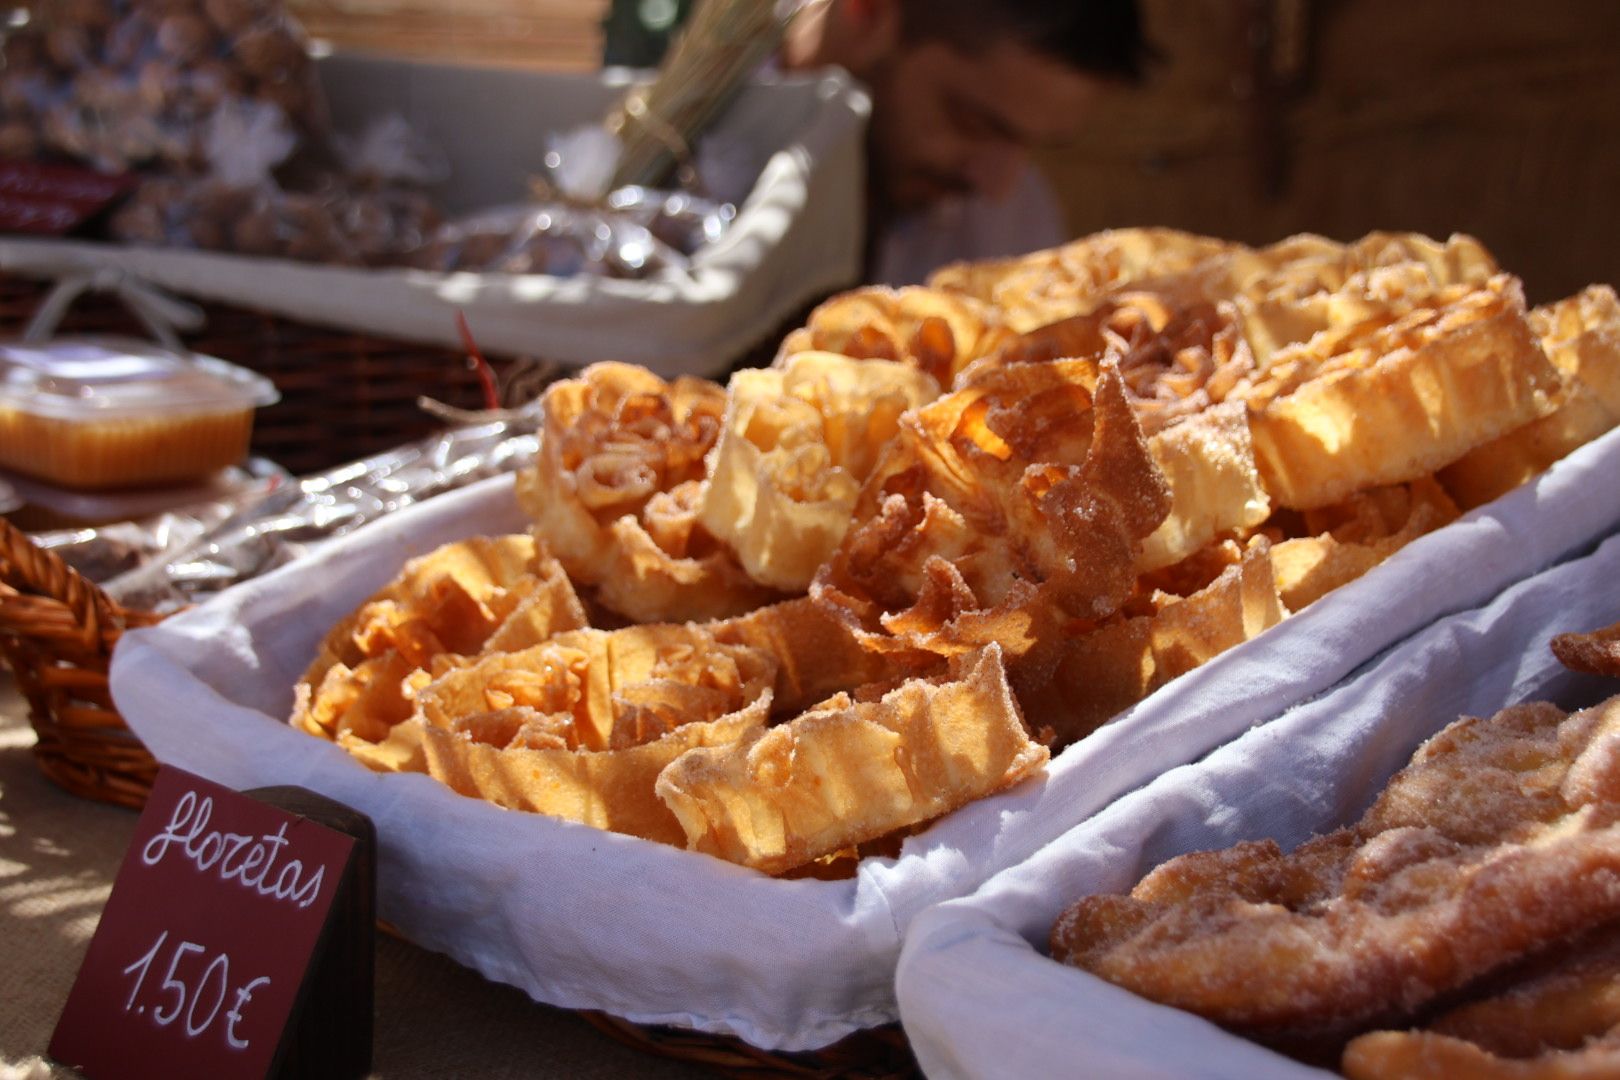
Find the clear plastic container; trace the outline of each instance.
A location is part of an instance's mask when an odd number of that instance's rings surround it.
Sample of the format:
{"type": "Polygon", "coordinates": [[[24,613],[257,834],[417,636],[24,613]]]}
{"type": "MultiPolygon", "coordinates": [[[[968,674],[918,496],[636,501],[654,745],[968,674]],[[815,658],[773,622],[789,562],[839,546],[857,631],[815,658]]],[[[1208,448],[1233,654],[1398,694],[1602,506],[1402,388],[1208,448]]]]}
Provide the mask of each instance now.
{"type": "Polygon", "coordinates": [[[262,376],[211,357],[176,351],[136,340],[108,337],[61,337],[38,343],[18,342],[0,344],[0,466],[66,487],[83,490],[157,486],[206,476],[243,459],[248,447],[255,409],[279,399],[274,386],[262,376]]]}

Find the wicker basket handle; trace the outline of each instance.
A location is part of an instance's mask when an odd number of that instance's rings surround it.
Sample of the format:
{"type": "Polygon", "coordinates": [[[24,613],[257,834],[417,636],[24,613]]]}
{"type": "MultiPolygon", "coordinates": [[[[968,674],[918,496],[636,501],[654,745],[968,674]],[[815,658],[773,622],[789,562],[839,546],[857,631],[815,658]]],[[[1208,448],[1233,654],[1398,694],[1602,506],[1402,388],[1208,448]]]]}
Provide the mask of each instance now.
{"type": "Polygon", "coordinates": [[[57,601],[67,609],[77,631],[75,636],[87,651],[99,648],[106,634],[118,632],[123,628],[118,606],[98,587],[69,566],[53,553],[37,546],[28,535],[7,521],[0,519],[0,580],[9,590],[0,588],[0,621],[10,624],[8,609],[28,610],[28,605],[17,605],[7,592],[13,591],[23,597],[38,596],[57,601]]]}

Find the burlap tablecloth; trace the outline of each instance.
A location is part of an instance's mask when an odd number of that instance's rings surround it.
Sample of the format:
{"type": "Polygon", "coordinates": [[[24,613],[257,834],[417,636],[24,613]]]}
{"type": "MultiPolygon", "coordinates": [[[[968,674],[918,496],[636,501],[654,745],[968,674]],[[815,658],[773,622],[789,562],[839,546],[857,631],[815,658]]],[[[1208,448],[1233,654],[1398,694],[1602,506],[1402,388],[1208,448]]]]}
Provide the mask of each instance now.
{"type": "MultiPolygon", "coordinates": [[[[30,749],[35,738],[8,674],[0,673],[0,1076],[17,1075],[18,1063],[43,1053],[102,910],[137,818],[134,812],[76,798],[51,785],[37,770],[30,749]]],[[[538,1005],[514,989],[490,983],[445,958],[391,937],[378,937],[376,961],[374,1076],[393,1078],[461,1077],[590,1078],[603,1077],[689,1078],[713,1074],[682,1063],[648,1056],[612,1041],[572,1014],[538,1005]]],[[[73,1071],[55,1067],[50,1076],[71,1078],[73,1071]]]]}

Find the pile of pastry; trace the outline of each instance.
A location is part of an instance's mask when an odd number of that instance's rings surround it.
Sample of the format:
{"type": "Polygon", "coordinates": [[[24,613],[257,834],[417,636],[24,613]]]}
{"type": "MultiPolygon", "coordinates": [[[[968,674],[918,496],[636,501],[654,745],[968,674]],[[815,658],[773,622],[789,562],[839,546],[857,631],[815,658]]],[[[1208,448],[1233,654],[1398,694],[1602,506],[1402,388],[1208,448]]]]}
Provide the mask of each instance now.
{"type": "Polygon", "coordinates": [[[1261,632],[1464,510],[1499,494],[1620,421],[1620,303],[1603,287],[1535,311],[1476,241],[1376,233],[1350,246],[1302,236],[1260,250],[1161,229],[1104,233],[1019,260],[948,268],[923,289],[863,289],[832,298],[786,338],[771,368],[736,372],[727,385],[602,363],[547,389],[540,455],[516,484],[532,533],[465,541],[419,560],[331,632],[298,688],[295,725],[342,745],[374,769],[426,771],[464,794],[699,850],[771,873],[825,873],[965,803],[1009,786],[1163,683],[1261,632]]]}
{"type": "MultiPolygon", "coordinates": [[[[1339,1065],[1353,1080],[1391,1080],[1398,1077],[1599,1077],[1620,1075],[1620,739],[1620,695],[1572,715],[1545,701],[1512,706],[1487,719],[1462,718],[1425,743],[1356,824],[1309,840],[1287,855],[1270,839],[1180,856],[1151,871],[1129,895],[1086,896],[1064,911],[1050,935],[1053,955],[1155,1001],[1191,1010],[1227,1028],[1311,1061],[1339,1065]]],[[[1554,652],[1574,670],[1620,677],[1619,624],[1591,633],[1555,637],[1554,652]]]]}

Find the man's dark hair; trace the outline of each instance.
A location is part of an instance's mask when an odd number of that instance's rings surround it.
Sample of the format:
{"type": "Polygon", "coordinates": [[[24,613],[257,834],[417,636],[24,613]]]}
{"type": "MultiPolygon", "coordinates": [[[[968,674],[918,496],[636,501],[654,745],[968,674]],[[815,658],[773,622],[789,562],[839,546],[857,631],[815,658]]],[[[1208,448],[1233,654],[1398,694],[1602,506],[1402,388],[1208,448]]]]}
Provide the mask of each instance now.
{"type": "Polygon", "coordinates": [[[904,0],[902,11],[904,34],[909,40],[942,39],[973,53],[987,44],[1008,37],[1070,67],[1097,76],[1135,83],[1142,79],[1145,66],[1156,54],[1143,35],[1137,0],[904,0]]]}

